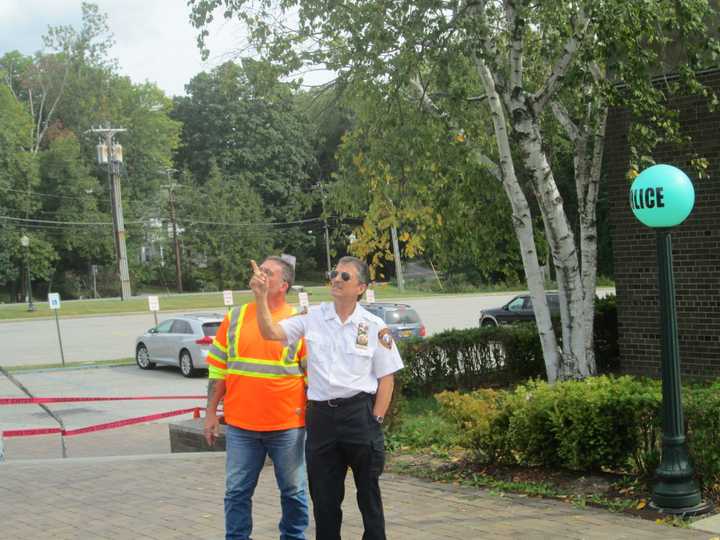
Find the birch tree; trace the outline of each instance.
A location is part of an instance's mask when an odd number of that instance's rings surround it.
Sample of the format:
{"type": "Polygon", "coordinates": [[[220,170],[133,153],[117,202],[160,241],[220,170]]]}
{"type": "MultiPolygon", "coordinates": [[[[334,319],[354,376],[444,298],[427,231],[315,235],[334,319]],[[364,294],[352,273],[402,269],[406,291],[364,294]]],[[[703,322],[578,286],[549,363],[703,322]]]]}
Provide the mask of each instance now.
{"type": "Polygon", "coordinates": [[[654,140],[678,134],[676,122],[664,103],[669,94],[681,87],[701,91],[693,75],[702,65],[696,46],[717,55],[716,43],[708,37],[707,20],[714,13],[707,0],[658,1],[584,0],[544,2],[523,0],[191,0],[193,22],[200,30],[200,46],[217,7],[225,18],[238,18],[246,25],[253,48],[291,70],[319,64],[337,72],[340,81],[364,81],[404,95],[429,114],[444,121],[451,136],[461,135],[476,163],[481,164],[500,182],[508,198],[542,346],[548,380],[582,378],[594,373],[592,326],[597,260],[596,205],[608,106],[623,103],[636,112],[654,111],[636,132],[644,137],[634,148],[635,170],[644,164],[654,140]],[[580,218],[579,239],[567,217],[550,158],[547,133],[560,123],[575,148],[575,176],[580,218]],[[561,309],[561,343],[553,331],[536,246],[529,195],[536,199],[557,277],[561,309]],[[659,88],[652,86],[652,75],[662,74],[666,48],[680,44],[687,45],[671,68],[680,78],[659,88]],[[491,118],[484,129],[469,130],[466,120],[480,110],[491,118]],[[473,75],[459,77],[447,67],[468,62],[473,75]]]}

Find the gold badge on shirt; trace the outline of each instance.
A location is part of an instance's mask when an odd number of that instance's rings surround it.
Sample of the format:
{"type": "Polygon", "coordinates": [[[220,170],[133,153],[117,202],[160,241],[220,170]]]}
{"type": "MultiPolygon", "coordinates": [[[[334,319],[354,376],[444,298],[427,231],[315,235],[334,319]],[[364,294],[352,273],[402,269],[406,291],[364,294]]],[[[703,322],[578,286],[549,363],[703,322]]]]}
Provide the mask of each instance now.
{"type": "Polygon", "coordinates": [[[368,333],[369,327],[367,323],[362,322],[358,324],[358,331],[356,339],[356,348],[366,349],[368,347],[369,339],[368,333]]]}
{"type": "Polygon", "coordinates": [[[391,332],[389,328],[385,327],[378,333],[378,340],[381,345],[388,349],[392,349],[393,339],[391,332]]]}

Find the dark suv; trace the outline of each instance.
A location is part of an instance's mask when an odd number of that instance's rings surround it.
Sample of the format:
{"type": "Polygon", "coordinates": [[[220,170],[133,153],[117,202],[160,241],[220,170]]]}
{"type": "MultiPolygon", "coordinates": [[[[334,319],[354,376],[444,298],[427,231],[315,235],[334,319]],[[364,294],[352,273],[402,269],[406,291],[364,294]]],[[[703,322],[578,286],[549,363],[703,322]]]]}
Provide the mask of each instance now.
{"type": "MultiPolygon", "coordinates": [[[[523,294],[515,297],[506,304],[498,308],[487,309],[480,312],[479,321],[479,326],[495,326],[519,322],[534,322],[535,318],[532,304],[532,300],[529,294],[523,294]]],[[[558,292],[548,292],[546,296],[551,315],[554,317],[560,315],[558,292]]]]}
{"type": "Polygon", "coordinates": [[[377,303],[364,303],[361,305],[371,313],[381,318],[388,326],[395,340],[400,340],[415,337],[426,337],[426,328],[422,323],[418,314],[411,306],[404,304],[375,302],[377,303]]]}

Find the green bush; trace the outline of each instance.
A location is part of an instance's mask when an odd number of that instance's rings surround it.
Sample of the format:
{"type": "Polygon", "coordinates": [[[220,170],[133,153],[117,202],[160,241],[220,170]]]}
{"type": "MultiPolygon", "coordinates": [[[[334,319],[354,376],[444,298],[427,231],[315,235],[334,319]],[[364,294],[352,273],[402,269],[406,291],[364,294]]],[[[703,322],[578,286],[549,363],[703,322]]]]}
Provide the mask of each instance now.
{"type": "MultiPolygon", "coordinates": [[[[437,396],[444,417],[454,422],[465,433],[459,442],[473,452],[479,462],[568,468],[583,471],[611,470],[647,476],[653,474],[659,462],[662,429],[661,422],[662,399],[660,381],[624,377],[599,376],[580,381],[565,381],[551,386],[543,382],[531,381],[510,391],[460,393],[448,391],[437,396]]],[[[720,493],[720,445],[716,434],[720,431],[720,382],[708,387],[686,387],[683,393],[689,449],[696,473],[706,490],[720,493]]]]}
{"type": "MultiPolygon", "coordinates": [[[[471,390],[486,386],[510,385],[532,378],[545,378],[545,369],[541,346],[536,327],[534,323],[495,327],[487,327],[445,331],[429,338],[405,341],[399,344],[406,367],[398,374],[407,395],[429,395],[446,390],[471,390]]],[[[619,359],[617,319],[614,295],[603,299],[596,299],[595,334],[595,350],[598,373],[613,373],[619,369],[619,359]]]]}
{"type": "Polygon", "coordinates": [[[714,493],[715,496],[720,496],[720,444],[718,437],[720,430],[720,382],[716,382],[709,387],[696,388],[684,393],[684,409],[689,448],[695,470],[705,489],[714,493]]]}
{"type": "Polygon", "coordinates": [[[445,390],[468,390],[488,385],[504,385],[544,374],[544,363],[539,340],[534,325],[515,325],[510,327],[480,328],[446,331],[423,340],[410,340],[399,344],[406,367],[398,373],[407,395],[429,395],[445,390]]]}

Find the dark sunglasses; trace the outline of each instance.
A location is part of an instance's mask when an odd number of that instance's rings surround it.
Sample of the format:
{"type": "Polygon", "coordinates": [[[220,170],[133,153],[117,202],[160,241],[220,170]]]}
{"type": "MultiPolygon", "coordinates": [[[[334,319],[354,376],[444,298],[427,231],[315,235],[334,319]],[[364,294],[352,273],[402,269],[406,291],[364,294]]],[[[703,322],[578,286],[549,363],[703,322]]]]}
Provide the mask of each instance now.
{"type": "Polygon", "coordinates": [[[347,282],[350,281],[350,280],[352,276],[347,272],[339,272],[335,270],[334,270],[328,273],[329,280],[333,280],[339,275],[343,281],[347,282]]]}

